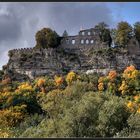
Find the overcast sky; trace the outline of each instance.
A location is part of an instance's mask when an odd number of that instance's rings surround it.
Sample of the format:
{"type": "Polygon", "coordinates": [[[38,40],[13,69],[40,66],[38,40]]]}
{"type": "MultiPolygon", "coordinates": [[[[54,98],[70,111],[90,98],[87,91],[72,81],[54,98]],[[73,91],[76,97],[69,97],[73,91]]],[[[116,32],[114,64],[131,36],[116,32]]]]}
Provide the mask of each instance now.
{"type": "Polygon", "coordinates": [[[59,3],[54,2],[50,3],[44,2],[33,3],[29,2],[25,3],[16,3],[12,2],[12,3],[1,2],[0,5],[0,68],[7,63],[8,59],[7,51],[16,48],[35,47],[35,33],[39,30],[44,27],[49,27],[56,31],[60,35],[62,35],[63,31],[66,29],[69,35],[76,35],[80,29],[81,25],[85,29],[94,27],[98,23],[103,21],[107,23],[111,27],[115,27],[118,22],[122,21],[127,21],[131,24],[133,24],[137,21],[140,21],[140,3],[133,2],[129,3],[128,2],[122,3],[117,2],[113,3],[109,2],[91,3],[85,2],[86,3],[79,2],[75,3],[65,2],[57,2],[59,3]]]}

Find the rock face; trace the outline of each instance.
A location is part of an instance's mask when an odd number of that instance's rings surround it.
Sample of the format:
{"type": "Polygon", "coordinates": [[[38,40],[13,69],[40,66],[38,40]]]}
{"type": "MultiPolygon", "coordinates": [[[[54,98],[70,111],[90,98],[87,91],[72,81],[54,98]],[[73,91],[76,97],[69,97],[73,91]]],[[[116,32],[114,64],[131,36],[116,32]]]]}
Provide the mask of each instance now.
{"type": "Polygon", "coordinates": [[[79,32],[79,35],[75,36],[70,36],[62,38],[61,43],[57,48],[40,49],[32,48],[18,49],[10,50],[9,53],[9,61],[6,68],[5,69],[5,73],[11,76],[14,80],[18,80],[21,81],[28,78],[33,79],[38,76],[48,75],[49,76],[53,76],[56,74],[65,74],[71,70],[75,71],[76,72],[85,72],[89,73],[94,72],[100,72],[104,74],[106,74],[109,70],[114,69],[118,70],[119,71],[123,70],[126,66],[133,64],[134,65],[138,68],[140,69],[140,48],[139,43],[135,40],[137,39],[131,39],[128,46],[125,49],[121,48],[109,48],[108,44],[106,43],[101,42],[99,37],[99,33],[97,30],[93,29],[87,29],[89,30],[84,30],[79,32]]]}

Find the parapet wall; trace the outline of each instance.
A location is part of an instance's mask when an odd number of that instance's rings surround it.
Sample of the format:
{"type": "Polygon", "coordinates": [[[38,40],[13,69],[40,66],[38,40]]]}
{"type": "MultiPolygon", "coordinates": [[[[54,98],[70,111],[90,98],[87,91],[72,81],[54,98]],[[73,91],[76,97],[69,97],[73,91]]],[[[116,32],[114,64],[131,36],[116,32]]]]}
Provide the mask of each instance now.
{"type": "Polygon", "coordinates": [[[52,52],[53,48],[44,49],[38,48],[21,48],[17,49],[14,49],[9,51],[8,53],[10,58],[13,57],[18,57],[22,54],[26,54],[24,55],[29,54],[36,54],[37,53],[41,56],[44,52],[47,56],[47,54],[52,55],[52,52]]]}
{"type": "Polygon", "coordinates": [[[31,52],[35,49],[31,48],[17,48],[19,49],[15,49],[8,51],[12,53],[25,52],[31,52]]]}

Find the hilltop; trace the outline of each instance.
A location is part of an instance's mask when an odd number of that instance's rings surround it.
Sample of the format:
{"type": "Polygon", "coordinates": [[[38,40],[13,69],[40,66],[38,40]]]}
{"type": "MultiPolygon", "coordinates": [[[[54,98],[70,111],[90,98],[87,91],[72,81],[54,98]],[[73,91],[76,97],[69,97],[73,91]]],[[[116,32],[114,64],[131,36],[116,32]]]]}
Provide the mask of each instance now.
{"type": "Polygon", "coordinates": [[[33,79],[36,77],[46,75],[52,76],[57,75],[64,75],[70,71],[74,71],[78,73],[93,73],[93,72],[105,74],[114,69],[118,71],[122,71],[126,67],[130,65],[134,65],[138,70],[140,67],[140,46],[138,38],[135,34],[130,36],[131,31],[129,25],[125,22],[120,22],[118,25],[118,29],[114,30],[109,29],[105,23],[100,23],[93,28],[79,31],[78,35],[73,36],[69,36],[67,32],[64,32],[63,36],[60,36],[54,31],[49,28],[44,28],[36,33],[36,46],[32,48],[25,48],[10,50],[9,53],[9,60],[7,64],[3,67],[5,75],[5,77],[10,76],[13,80],[17,80],[22,81],[28,79],[33,79]],[[120,36],[120,35],[124,30],[126,35],[120,36]],[[115,37],[113,36],[115,31],[115,37]]]}

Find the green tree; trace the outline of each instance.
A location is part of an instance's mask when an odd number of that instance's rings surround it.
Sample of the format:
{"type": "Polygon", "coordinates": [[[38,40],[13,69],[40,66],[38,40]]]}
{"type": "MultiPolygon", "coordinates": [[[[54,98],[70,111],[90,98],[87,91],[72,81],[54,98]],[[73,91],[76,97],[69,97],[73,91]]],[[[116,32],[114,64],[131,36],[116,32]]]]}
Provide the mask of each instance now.
{"type": "Polygon", "coordinates": [[[0,71],[0,81],[1,81],[4,74],[4,73],[1,69],[0,71]]]}
{"type": "Polygon", "coordinates": [[[109,46],[111,46],[112,40],[110,33],[110,29],[109,31],[108,26],[106,23],[102,22],[95,26],[95,29],[98,29],[100,33],[100,37],[101,41],[106,42],[107,42],[109,46]]]}
{"type": "Polygon", "coordinates": [[[117,45],[116,44],[116,29],[114,28],[110,30],[110,32],[112,40],[113,46],[117,45]]]}
{"type": "Polygon", "coordinates": [[[137,40],[140,42],[140,22],[136,22],[134,25],[134,34],[137,40]]]}
{"type": "Polygon", "coordinates": [[[118,23],[117,27],[116,36],[116,41],[117,45],[125,47],[125,45],[126,47],[129,41],[133,35],[132,28],[130,24],[124,21],[123,21],[119,23],[118,23]]]}
{"type": "Polygon", "coordinates": [[[53,31],[49,28],[44,28],[42,29],[36,33],[36,37],[35,35],[36,41],[36,46],[34,47],[39,48],[53,48],[58,46],[59,44],[59,38],[58,34],[54,31],[53,31]]]}

